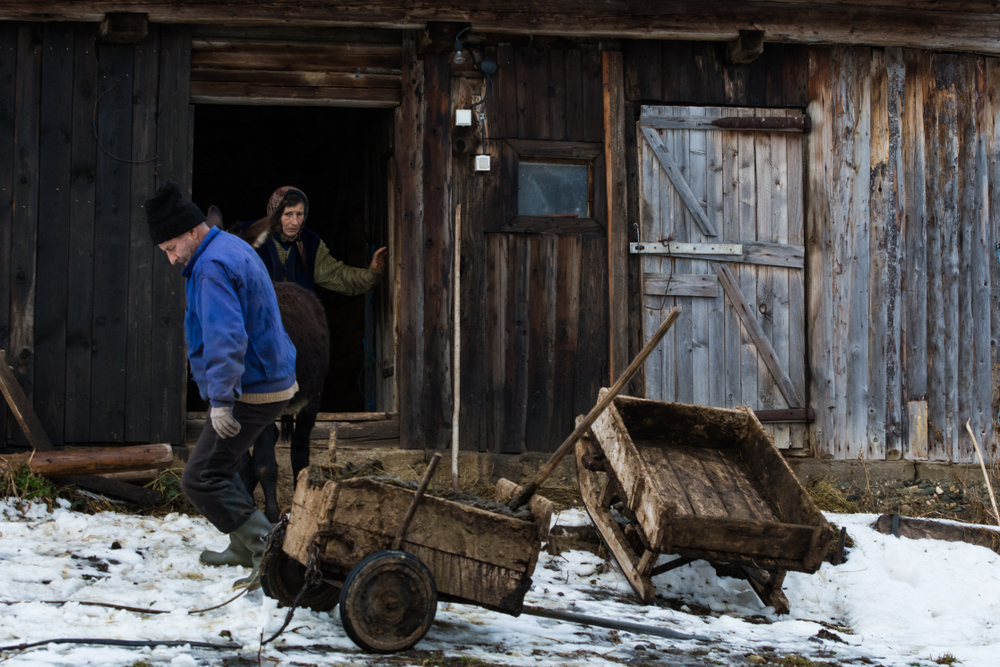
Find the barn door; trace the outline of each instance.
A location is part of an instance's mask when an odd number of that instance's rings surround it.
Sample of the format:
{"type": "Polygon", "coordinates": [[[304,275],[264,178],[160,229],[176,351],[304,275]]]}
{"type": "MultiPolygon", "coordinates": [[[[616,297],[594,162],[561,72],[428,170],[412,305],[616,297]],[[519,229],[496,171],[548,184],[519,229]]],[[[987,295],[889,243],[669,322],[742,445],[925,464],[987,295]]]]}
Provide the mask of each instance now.
{"type": "MultiPolygon", "coordinates": [[[[721,407],[744,405],[761,412],[805,408],[805,323],[803,278],[802,115],[792,110],[650,106],[643,108],[637,134],[640,165],[640,242],[632,244],[631,252],[641,254],[643,290],[643,331],[648,340],[669,308],[677,304],[684,309],[681,317],[645,365],[646,397],[721,407]]],[[[779,448],[804,446],[805,427],[788,422],[803,418],[803,410],[769,414],[787,420],[768,425],[779,448]]]]}

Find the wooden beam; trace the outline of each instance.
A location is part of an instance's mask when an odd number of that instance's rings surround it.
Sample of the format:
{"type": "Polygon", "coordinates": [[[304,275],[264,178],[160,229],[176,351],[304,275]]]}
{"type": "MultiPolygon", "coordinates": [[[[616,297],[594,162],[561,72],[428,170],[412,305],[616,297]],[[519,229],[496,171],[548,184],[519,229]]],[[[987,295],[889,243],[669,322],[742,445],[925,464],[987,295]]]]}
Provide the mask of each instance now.
{"type": "Polygon", "coordinates": [[[744,242],[740,244],[688,244],[670,243],[668,253],[665,244],[631,243],[632,252],[638,254],[664,254],[676,258],[695,259],[802,269],[804,265],[804,246],[761,242],[744,242]],[[713,253],[709,251],[713,246],[725,249],[730,245],[738,245],[741,249],[740,255],[727,252],[713,253]]]}
{"type": "Polygon", "coordinates": [[[701,204],[689,186],[682,172],[667,150],[665,145],[658,132],[650,128],[643,127],[642,132],[665,172],[704,235],[710,237],[716,237],[717,233],[701,204]]]}
{"type": "Polygon", "coordinates": [[[719,295],[718,289],[719,285],[717,276],[704,274],[672,274],[646,273],[644,277],[645,294],[656,296],[681,296],[715,298],[719,295]]]}
{"type": "Polygon", "coordinates": [[[742,256],[743,248],[741,244],[687,243],[680,243],[676,242],[664,243],[632,242],[629,250],[634,254],[652,254],[673,256],[679,254],[689,255],[699,257],[706,255],[719,256],[742,256]]]}
{"type": "Polygon", "coordinates": [[[725,292],[734,306],[742,324],[747,330],[758,352],[774,379],[775,383],[781,391],[788,405],[793,408],[803,407],[804,402],[792,383],[785,370],[781,367],[776,354],[770,342],[766,337],[752,310],[745,300],[735,277],[726,265],[713,262],[712,266],[719,277],[725,292]]]}
{"type": "Polygon", "coordinates": [[[276,0],[264,3],[248,0],[221,3],[211,0],[166,3],[149,0],[54,0],[40,5],[37,0],[6,0],[0,7],[0,20],[40,21],[45,20],[103,22],[106,12],[146,12],[153,23],[307,26],[368,26],[423,30],[429,21],[465,22],[490,26],[490,32],[648,39],[730,41],[749,25],[765,33],[768,41],[816,44],[864,44],[1000,54],[1000,17],[989,3],[934,3],[925,1],[915,5],[899,0],[882,0],[877,3],[774,1],[764,4],[733,0],[663,2],[659,0],[640,0],[615,11],[606,4],[575,0],[554,0],[544,3],[529,2],[473,4],[452,0],[430,3],[405,3],[398,0],[371,0],[347,5],[333,0],[305,3],[295,0],[276,0]]]}
{"type": "Polygon", "coordinates": [[[98,41],[105,43],[136,44],[142,41],[148,34],[148,17],[146,13],[108,12],[101,23],[98,33],[98,41]]]}
{"type": "Polygon", "coordinates": [[[8,365],[5,351],[0,349],[0,389],[17,421],[28,440],[29,444],[37,451],[52,451],[52,445],[48,436],[12,371],[8,365]]]}
{"type": "Polygon", "coordinates": [[[758,420],[763,423],[784,422],[811,422],[814,418],[815,414],[813,408],[807,408],[776,409],[770,410],[756,410],[754,413],[758,420]]]}
{"type": "Polygon", "coordinates": [[[625,119],[623,57],[620,51],[603,51],[602,56],[604,127],[604,152],[607,211],[607,226],[609,322],[609,359],[610,381],[615,381],[628,364],[628,273],[627,184],[625,158],[625,119]]]}
{"type": "Polygon", "coordinates": [[[763,54],[764,46],[764,32],[760,30],[740,30],[738,36],[727,44],[727,60],[729,64],[736,65],[746,65],[751,63],[763,54]]]}

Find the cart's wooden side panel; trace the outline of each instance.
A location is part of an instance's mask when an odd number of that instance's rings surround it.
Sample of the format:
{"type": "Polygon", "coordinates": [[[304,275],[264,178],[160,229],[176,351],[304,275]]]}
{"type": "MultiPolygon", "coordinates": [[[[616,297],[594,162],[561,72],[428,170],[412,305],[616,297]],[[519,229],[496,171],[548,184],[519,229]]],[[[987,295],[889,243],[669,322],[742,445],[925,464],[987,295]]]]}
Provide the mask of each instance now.
{"type": "MultiPolygon", "coordinates": [[[[670,533],[670,524],[678,513],[677,496],[660,495],[650,481],[656,477],[638,452],[616,407],[617,399],[605,409],[590,428],[616,475],[628,502],[628,507],[634,512],[650,543],[663,552],[669,553],[670,533]]],[[[605,388],[599,392],[599,400],[609,391],[605,388]]]]}
{"type": "MultiPolygon", "coordinates": [[[[552,507],[549,501],[536,496],[530,505],[536,523],[527,522],[426,495],[418,507],[401,548],[419,558],[432,571],[438,591],[442,594],[515,615],[520,613],[524,595],[531,583],[531,575],[537,562],[541,536],[546,533],[552,507]]],[[[330,481],[321,487],[308,484],[308,471],[302,471],[282,549],[300,564],[307,561],[310,541],[317,531],[323,531],[320,556],[327,576],[345,576],[355,564],[372,553],[389,548],[394,535],[414,496],[414,491],[364,478],[336,482],[330,481]]]]}

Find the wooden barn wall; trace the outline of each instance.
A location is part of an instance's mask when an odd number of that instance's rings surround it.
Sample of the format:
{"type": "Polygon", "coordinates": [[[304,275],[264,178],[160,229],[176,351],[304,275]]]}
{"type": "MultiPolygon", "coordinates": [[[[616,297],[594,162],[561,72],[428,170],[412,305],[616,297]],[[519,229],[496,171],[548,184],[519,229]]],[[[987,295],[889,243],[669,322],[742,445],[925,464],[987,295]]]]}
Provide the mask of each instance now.
{"type": "MultiPolygon", "coordinates": [[[[470,155],[457,155],[452,162],[454,208],[461,210],[460,446],[464,449],[502,453],[552,452],[573,429],[575,416],[587,412],[596,401],[598,388],[608,384],[608,307],[607,242],[603,233],[506,233],[498,230],[514,213],[505,212],[505,187],[516,187],[516,173],[511,173],[505,139],[600,143],[603,139],[601,53],[594,47],[538,50],[530,47],[501,44],[488,50],[499,64],[492,96],[486,104],[485,150],[495,161],[490,173],[473,173],[470,155]]],[[[483,80],[457,75],[451,80],[454,109],[483,98],[483,80]]],[[[604,192],[595,192],[595,217],[604,218],[604,192]]],[[[604,168],[599,159],[594,169],[604,168]]]]}
{"type": "Polygon", "coordinates": [[[815,454],[840,458],[906,458],[969,462],[977,460],[965,424],[968,419],[979,442],[995,453],[995,377],[997,320],[997,256],[992,245],[999,239],[996,209],[997,167],[996,125],[1000,71],[995,58],[891,48],[842,47],[809,50],[809,109],[814,125],[809,141],[807,261],[811,278],[808,293],[813,401],[817,413],[811,434],[815,454]],[[925,411],[926,419],[910,421],[910,410],[925,411]]]}
{"type": "MultiPolygon", "coordinates": [[[[0,223],[0,349],[7,349],[18,377],[52,442],[182,442],[185,363],[182,322],[184,303],[182,279],[149,240],[142,204],[168,178],[189,185],[189,125],[188,84],[190,33],[182,27],[151,27],[149,36],[138,45],[97,44],[95,24],[0,22],[0,223]]],[[[19,432],[12,418],[6,416],[1,433],[19,432]]]]}

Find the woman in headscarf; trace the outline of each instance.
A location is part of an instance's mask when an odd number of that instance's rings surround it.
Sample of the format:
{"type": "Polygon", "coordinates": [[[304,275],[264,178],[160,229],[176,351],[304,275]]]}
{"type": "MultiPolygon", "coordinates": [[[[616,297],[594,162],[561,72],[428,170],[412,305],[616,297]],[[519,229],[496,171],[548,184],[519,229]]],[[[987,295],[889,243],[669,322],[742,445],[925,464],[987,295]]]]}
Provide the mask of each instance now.
{"type": "Polygon", "coordinates": [[[283,186],[272,193],[268,203],[269,237],[265,242],[253,244],[270,272],[274,281],[292,281],[309,290],[317,286],[347,295],[361,294],[373,288],[380,280],[386,264],[387,251],[384,246],[374,253],[370,266],[362,269],[348,266],[332,257],[327,247],[318,234],[305,226],[308,213],[308,200],[304,192],[293,186],[283,186]]]}

